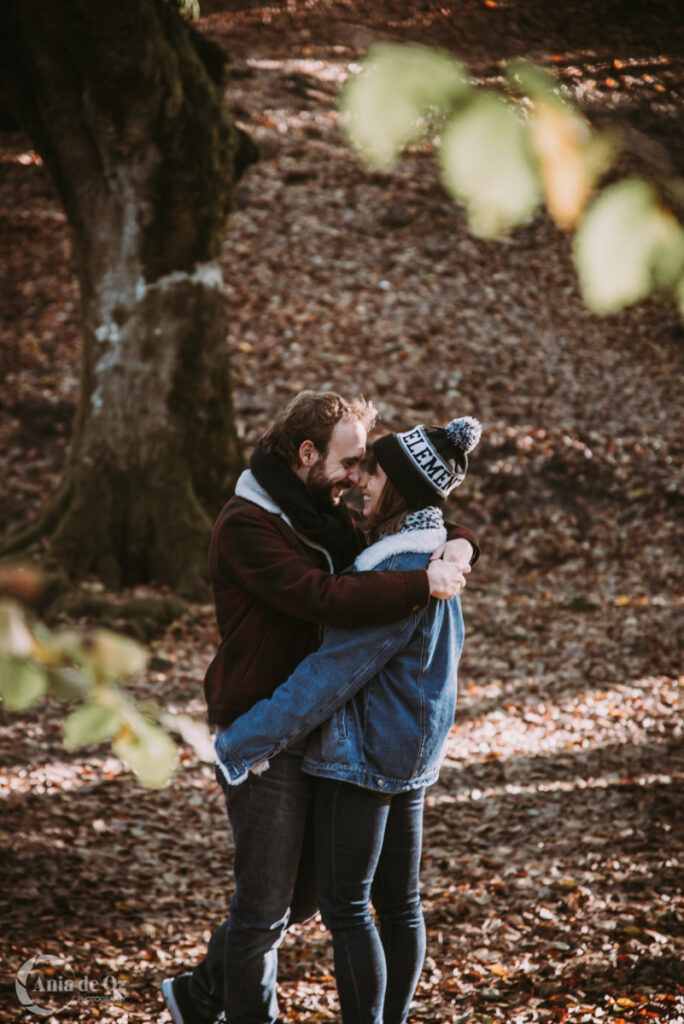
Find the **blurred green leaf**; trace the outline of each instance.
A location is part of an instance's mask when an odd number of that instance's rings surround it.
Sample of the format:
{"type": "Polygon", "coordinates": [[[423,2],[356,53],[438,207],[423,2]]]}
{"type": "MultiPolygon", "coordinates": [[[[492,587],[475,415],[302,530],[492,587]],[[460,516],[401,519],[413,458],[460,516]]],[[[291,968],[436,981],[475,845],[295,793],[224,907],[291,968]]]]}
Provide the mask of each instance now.
{"type": "Polygon", "coordinates": [[[92,702],[84,705],[68,715],[63,724],[64,740],[66,748],[72,750],[85,746],[92,745],[110,740],[118,733],[124,722],[121,712],[114,708],[108,707],[98,703],[92,702]]]}
{"type": "Polygon", "coordinates": [[[177,762],[177,749],[172,739],[163,730],[152,724],[142,720],[134,730],[129,727],[122,731],[112,745],[113,752],[134,771],[143,785],[154,788],[160,788],[166,784],[176,768],[177,762]]]}
{"type": "Polygon", "coordinates": [[[34,646],[32,635],[26,623],[24,613],[21,607],[13,601],[1,601],[0,606],[0,652],[12,656],[21,658],[31,655],[34,646]]]}
{"type": "Polygon", "coordinates": [[[34,632],[37,640],[43,652],[41,656],[46,662],[63,663],[70,661],[79,664],[83,664],[85,660],[83,649],[83,634],[71,628],[60,629],[54,633],[50,631],[41,623],[37,623],[34,632]]]}
{"type": "Polygon", "coordinates": [[[29,661],[21,658],[16,658],[0,653],[0,696],[9,711],[23,711],[30,707],[43,697],[47,690],[48,682],[46,674],[40,667],[29,661]]]}
{"type": "Polygon", "coordinates": [[[642,299],[655,287],[664,288],[675,287],[684,270],[684,230],[674,217],[660,206],[654,189],[642,180],[630,179],[608,187],[591,205],[580,222],[574,241],[574,257],[585,303],[595,312],[605,314],[642,299]]]}
{"type": "Polygon", "coordinates": [[[147,653],[144,647],[131,639],[103,629],[98,629],[86,634],[83,639],[83,650],[99,678],[112,679],[136,675],[143,671],[147,662],[147,653]]]}
{"type": "Polygon", "coordinates": [[[146,697],[136,702],[136,708],[138,712],[146,718],[161,722],[162,718],[165,713],[164,709],[157,701],[150,697],[146,697]]]}
{"type": "Polygon", "coordinates": [[[92,692],[93,683],[80,669],[70,666],[65,666],[50,670],[49,676],[49,694],[59,701],[64,702],[84,699],[92,692]]]}
{"type": "Polygon", "coordinates": [[[490,94],[479,94],[462,112],[452,116],[443,134],[440,152],[440,167],[445,184],[454,197],[467,206],[470,230],[483,237],[496,236],[529,219],[541,202],[541,188],[528,147],[524,126],[509,105],[501,99],[490,94]]]}
{"type": "Polygon", "coordinates": [[[347,130],[351,138],[364,152],[369,163],[377,169],[389,169],[406,145],[421,134],[421,121],[430,110],[448,111],[471,91],[463,66],[444,53],[425,47],[394,44],[381,44],[372,48],[363,64],[363,70],[349,80],[342,91],[341,108],[348,116],[347,130]]]}
{"type": "Polygon", "coordinates": [[[554,78],[544,69],[527,61],[514,61],[507,68],[507,77],[510,83],[522,94],[534,99],[542,97],[561,103],[562,101],[558,84],[554,78]]]}

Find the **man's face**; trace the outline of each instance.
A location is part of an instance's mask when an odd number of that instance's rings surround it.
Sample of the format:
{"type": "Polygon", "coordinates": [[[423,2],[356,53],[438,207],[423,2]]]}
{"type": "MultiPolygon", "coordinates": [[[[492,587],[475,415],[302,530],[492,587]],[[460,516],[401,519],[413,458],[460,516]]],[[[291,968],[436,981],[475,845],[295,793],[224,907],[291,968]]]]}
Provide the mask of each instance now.
{"type": "Polygon", "coordinates": [[[320,508],[329,509],[339,504],[343,491],[352,486],[359,486],[361,481],[361,464],[365,457],[367,436],[364,426],[357,420],[340,420],[334,427],[325,457],[320,456],[310,469],[306,481],[315,503],[320,508]]]}

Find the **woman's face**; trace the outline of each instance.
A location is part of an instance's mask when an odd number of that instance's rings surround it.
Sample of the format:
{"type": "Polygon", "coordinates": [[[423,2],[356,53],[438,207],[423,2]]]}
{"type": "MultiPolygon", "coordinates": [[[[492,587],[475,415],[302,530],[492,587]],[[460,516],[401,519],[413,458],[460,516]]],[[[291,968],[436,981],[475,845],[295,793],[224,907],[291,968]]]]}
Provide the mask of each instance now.
{"type": "Polygon", "coordinates": [[[387,479],[387,475],[377,462],[372,474],[366,471],[362,485],[362,489],[364,506],[364,516],[368,516],[377,509],[379,501],[387,479]]]}

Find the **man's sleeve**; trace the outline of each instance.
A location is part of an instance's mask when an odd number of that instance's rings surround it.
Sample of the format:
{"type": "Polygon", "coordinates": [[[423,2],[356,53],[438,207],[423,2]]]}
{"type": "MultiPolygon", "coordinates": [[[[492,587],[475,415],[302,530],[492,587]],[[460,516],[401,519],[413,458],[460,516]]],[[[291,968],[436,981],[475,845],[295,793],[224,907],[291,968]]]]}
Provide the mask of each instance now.
{"type": "Polygon", "coordinates": [[[386,664],[396,652],[406,646],[415,630],[418,617],[413,616],[407,620],[387,626],[353,630],[333,629],[327,632],[321,648],[306,658],[269,699],[262,700],[242,715],[217,737],[215,744],[218,765],[230,785],[243,781],[250,767],[303,739],[342,706],[386,664]]]}
{"type": "Polygon", "coordinates": [[[426,569],[377,571],[355,574],[334,575],[311,566],[296,549],[285,544],[282,534],[262,514],[245,511],[224,524],[218,541],[222,575],[235,581],[261,601],[284,614],[327,626],[354,627],[384,624],[404,619],[414,611],[427,606],[429,599],[429,583],[426,569]]]}

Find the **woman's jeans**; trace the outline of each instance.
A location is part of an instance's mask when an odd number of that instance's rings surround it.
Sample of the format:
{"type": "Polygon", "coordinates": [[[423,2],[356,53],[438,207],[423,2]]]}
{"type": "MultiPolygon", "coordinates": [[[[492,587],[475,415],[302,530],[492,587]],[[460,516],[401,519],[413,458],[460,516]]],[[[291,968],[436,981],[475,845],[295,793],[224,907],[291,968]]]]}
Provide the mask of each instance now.
{"type": "Polygon", "coordinates": [[[344,1024],[404,1024],[425,957],[425,929],[419,894],[419,867],[421,851],[424,788],[389,797],[347,783],[318,778],[315,798],[316,856],[319,902],[323,921],[332,934],[337,985],[344,1024]],[[379,934],[371,914],[371,899],[379,922],[379,934]]]}

